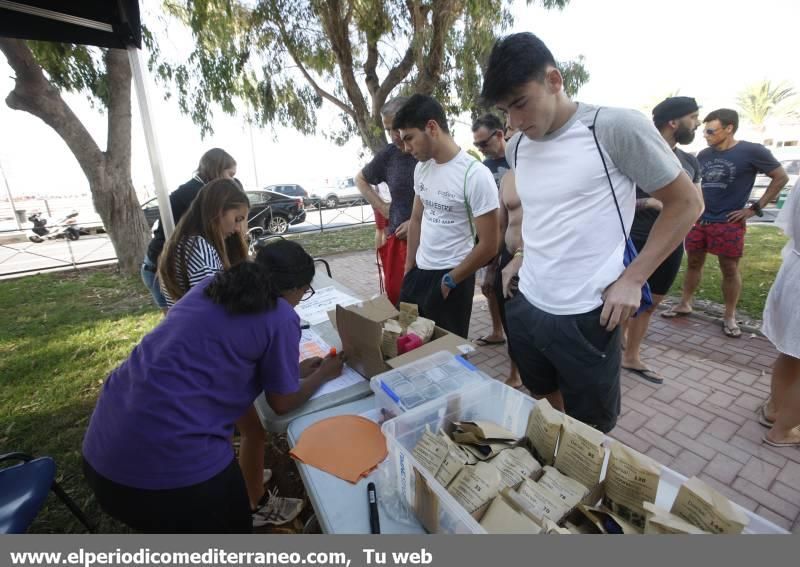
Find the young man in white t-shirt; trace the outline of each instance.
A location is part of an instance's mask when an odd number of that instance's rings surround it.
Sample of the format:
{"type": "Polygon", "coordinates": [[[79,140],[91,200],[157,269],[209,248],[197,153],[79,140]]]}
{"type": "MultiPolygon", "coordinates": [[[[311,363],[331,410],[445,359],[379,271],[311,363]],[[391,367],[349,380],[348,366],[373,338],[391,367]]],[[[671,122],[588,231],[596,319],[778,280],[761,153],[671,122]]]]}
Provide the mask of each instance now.
{"type": "Polygon", "coordinates": [[[489,169],[462,150],[450,136],[445,114],[441,105],[430,96],[413,95],[395,115],[393,128],[398,129],[407,152],[419,161],[414,172],[414,203],[408,231],[408,249],[400,301],[418,304],[420,315],[435,321],[437,325],[462,337],[468,336],[475,284],[475,272],[490,261],[496,253],[499,242],[498,198],[496,185],[489,169]]]}
{"type": "Polygon", "coordinates": [[[641,113],[625,109],[596,107],[571,101],[564,91],[562,76],[549,49],[532,33],[517,33],[501,39],[494,46],[487,65],[482,92],[483,99],[508,114],[510,125],[519,131],[507,144],[507,160],[515,173],[518,193],[522,203],[524,252],[518,296],[507,304],[509,334],[522,380],[535,397],[546,397],[554,406],[606,433],[614,428],[620,409],[620,323],[634,314],[640,306],[643,284],[688,232],[702,211],[702,200],[680,164],[651,122],[641,113]],[[663,209],[638,257],[626,268],[623,261],[626,239],[634,217],[636,185],[663,203],[663,209]]]}

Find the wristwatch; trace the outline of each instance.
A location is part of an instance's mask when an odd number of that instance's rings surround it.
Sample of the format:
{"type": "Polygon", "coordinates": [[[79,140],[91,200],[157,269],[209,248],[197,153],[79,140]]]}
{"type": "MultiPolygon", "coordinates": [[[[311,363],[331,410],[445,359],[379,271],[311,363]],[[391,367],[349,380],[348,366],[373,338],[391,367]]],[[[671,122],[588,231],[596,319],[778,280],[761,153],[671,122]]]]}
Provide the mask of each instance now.
{"type": "Polygon", "coordinates": [[[442,283],[447,287],[450,289],[455,289],[457,286],[456,282],[455,282],[450,273],[446,273],[443,277],[442,279],[442,283]]]}
{"type": "Polygon", "coordinates": [[[758,202],[755,202],[751,204],[749,208],[753,211],[755,215],[759,217],[763,217],[764,214],[762,209],[758,202]]]}

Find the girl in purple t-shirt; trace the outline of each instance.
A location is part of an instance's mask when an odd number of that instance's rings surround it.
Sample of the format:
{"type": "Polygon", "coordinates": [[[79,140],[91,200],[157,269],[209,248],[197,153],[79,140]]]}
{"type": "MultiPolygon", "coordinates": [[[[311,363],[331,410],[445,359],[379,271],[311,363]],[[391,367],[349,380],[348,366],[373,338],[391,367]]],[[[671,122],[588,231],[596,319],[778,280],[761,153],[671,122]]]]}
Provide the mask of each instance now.
{"type": "MultiPolygon", "coordinates": [[[[169,309],[192,288],[206,278],[246,260],[247,250],[243,227],[248,222],[249,200],[237,181],[227,178],[220,178],[210,182],[202,188],[177,226],[175,232],[166,243],[159,261],[158,273],[162,291],[169,309]]],[[[251,406],[236,423],[240,436],[239,462],[248,492],[251,507],[254,511],[265,505],[268,496],[264,485],[271,476],[271,471],[264,468],[266,435],[254,406],[251,406]]]]}
{"type": "Polygon", "coordinates": [[[263,390],[272,409],[280,415],[301,406],[324,383],[341,374],[341,356],[299,362],[300,322],[294,308],[307,293],[313,293],[314,260],[295,242],[280,241],[260,249],[255,261],[242,263],[197,284],[176,303],[159,325],[142,339],[125,362],[110,375],[103,386],[83,443],[84,473],[101,507],[111,516],[140,531],[162,533],[202,533],[247,532],[252,530],[250,505],[245,484],[230,442],[234,425],[263,390]]]}

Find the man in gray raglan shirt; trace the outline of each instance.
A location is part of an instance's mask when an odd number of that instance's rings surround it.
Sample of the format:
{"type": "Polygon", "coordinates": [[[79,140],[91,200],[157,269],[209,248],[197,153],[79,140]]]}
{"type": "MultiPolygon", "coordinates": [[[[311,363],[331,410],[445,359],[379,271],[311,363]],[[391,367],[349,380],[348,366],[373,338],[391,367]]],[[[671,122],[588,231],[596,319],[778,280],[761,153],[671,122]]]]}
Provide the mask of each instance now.
{"type": "Polygon", "coordinates": [[[634,314],[641,303],[641,288],[653,271],[682,240],[702,210],[702,200],[669,147],[649,120],[637,111],[613,108],[601,108],[571,101],[563,90],[563,79],[547,46],[531,33],[519,33],[500,39],[493,48],[486,70],[482,98],[508,114],[510,125],[520,131],[507,144],[507,160],[515,173],[518,193],[522,203],[524,253],[519,286],[520,294],[507,304],[509,335],[523,382],[535,397],[546,397],[554,407],[607,433],[615,426],[620,409],[620,323],[634,314]],[[623,262],[625,242],[634,214],[636,185],[663,203],[662,211],[645,246],[627,269],[623,262]]]}

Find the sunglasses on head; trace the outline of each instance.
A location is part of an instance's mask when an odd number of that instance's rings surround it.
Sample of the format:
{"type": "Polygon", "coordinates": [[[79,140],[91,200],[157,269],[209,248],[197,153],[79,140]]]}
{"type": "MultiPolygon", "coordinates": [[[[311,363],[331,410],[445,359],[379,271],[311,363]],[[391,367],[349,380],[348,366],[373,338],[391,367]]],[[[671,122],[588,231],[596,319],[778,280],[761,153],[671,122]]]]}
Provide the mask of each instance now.
{"type": "Polygon", "coordinates": [[[486,148],[494,137],[498,132],[502,132],[499,130],[494,130],[485,140],[474,142],[474,145],[479,148],[486,148]]]}

